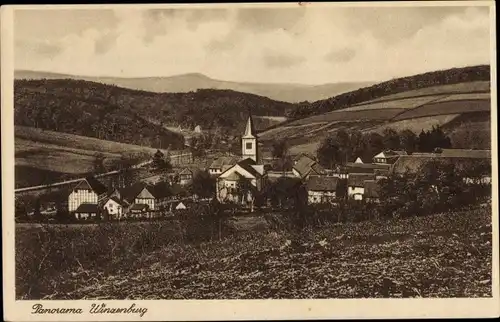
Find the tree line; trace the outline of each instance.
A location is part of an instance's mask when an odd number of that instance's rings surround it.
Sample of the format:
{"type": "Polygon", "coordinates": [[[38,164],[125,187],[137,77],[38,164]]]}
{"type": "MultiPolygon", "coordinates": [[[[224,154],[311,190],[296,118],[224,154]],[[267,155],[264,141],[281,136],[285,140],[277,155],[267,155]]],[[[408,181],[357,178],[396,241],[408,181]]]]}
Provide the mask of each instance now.
{"type": "Polygon", "coordinates": [[[412,131],[407,129],[399,131],[389,128],[385,129],[381,134],[374,132],[362,132],[358,130],[351,130],[341,129],[324,139],[321,143],[316,152],[316,156],[319,163],[326,168],[332,169],[336,167],[354,161],[358,156],[365,162],[370,161],[378,153],[385,150],[402,150],[410,154],[414,152],[431,152],[438,148],[451,148],[451,140],[443,131],[440,126],[434,126],[429,130],[422,130],[418,136],[412,131]]]}

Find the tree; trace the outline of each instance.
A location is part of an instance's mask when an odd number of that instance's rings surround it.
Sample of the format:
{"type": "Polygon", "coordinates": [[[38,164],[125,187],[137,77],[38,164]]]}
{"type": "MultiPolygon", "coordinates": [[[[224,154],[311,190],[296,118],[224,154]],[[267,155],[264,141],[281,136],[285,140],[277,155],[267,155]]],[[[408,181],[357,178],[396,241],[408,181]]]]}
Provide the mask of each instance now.
{"type": "Polygon", "coordinates": [[[383,132],[383,136],[384,148],[392,150],[396,150],[400,149],[400,138],[398,134],[395,130],[390,128],[386,128],[383,132]]]}
{"type": "Polygon", "coordinates": [[[416,135],[413,131],[406,129],[407,130],[403,130],[400,134],[400,147],[409,154],[411,154],[416,151],[417,147],[418,139],[416,135]]]}
{"type": "Polygon", "coordinates": [[[42,221],[43,217],[41,213],[41,201],[39,197],[35,199],[33,215],[35,220],[38,221],[42,221]]]}
{"type": "Polygon", "coordinates": [[[93,168],[93,172],[96,174],[98,174],[106,172],[106,167],[105,169],[104,162],[105,158],[103,154],[101,153],[97,153],[94,157],[93,168]]]}
{"type": "Polygon", "coordinates": [[[152,159],[151,167],[155,173],[159,174],[163,174],[171,170],[172,166],[170,162],[170,159],[165,157],[164,153],[163,153],[159,150],[157,150],[152,159]]]}
{"type": "Polygon", "coordinates": [[[215,179],[206,171],[197,171],[193,177],[191,185],[191,189],[192,193],[202,198],[209,198],[215,196],[215,179]]]}
{"type": "Polygon", "coordinates": [[[323,140],[317,150],[317,157],[319,164],[325,167],[330,169],[334,168],[334,166],[338,164],[341,158],[341,152],[339,147],[335,142],[333,137],[328,137],[323,140]]]}
{"type": "Polygon", "coordinates": [[[288,153],[289,148],[286,140],[282,139],[283,140],[277,140],[273,141],[272,146],[272,154],[273,158],[278,159],[280,163],[280,166],[284,174],[285,172],[287,167],[289,167],[291,163],[290,160],[288,153]]]}

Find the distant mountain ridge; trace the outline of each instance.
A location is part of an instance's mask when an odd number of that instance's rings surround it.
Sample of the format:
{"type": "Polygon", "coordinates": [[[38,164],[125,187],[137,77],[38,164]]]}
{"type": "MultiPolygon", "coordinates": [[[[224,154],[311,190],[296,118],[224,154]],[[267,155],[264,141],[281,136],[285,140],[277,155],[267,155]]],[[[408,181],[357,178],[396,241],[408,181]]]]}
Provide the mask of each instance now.
{"type": "Polygon", "coordinates": [[[199,73],[191,73],[172,76],[160,77],[140,77],[134,78],[112,77],[100,77],[73,75],[48,72],[23,70],[15,70],[14,75],[15,79],[37,80],[42,79],[65,79],[84,80],[102,83],[132,89],[161,93],[183,93],[193,91],[200,89],[224,89],[264,96],[275,100],[293,103],[307,101],[312,102],[374,84],[369,82],[343,82],[318,85],[311,85],[287,83],[259,83],[226,81],[214,79],[199,73]]]}

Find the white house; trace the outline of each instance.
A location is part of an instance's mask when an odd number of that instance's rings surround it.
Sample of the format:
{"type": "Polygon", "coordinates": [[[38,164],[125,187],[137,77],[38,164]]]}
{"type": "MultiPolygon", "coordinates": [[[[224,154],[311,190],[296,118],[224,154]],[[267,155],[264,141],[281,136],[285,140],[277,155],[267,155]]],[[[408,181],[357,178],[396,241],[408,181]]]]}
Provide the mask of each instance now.
{"type": "Polygon", "coordinates": [[[183,168],[179,173],[179,184],[182,185],[187,185],[191,183],[193,178],[193,171],[188,168],[183,168]]]}
{"type": "Polygon", "coordinates": [[[103,208],[107,211],[110,218],[117,219],[121,219],[124,215],[124,207],[126,207],[126,205],[120,200],[116,197],[111,197],[104,203],[103,208]]]}
{"type": "Polygon", "coordinates": [[[308,203],[324,203],[333,202],[336,197],[337,190],[339,186],[338,184],[340,179],[334,176],[323,176],[313,175],[309,177],[307,182],[306,187],[308,194],[308,203]]]}
{"type": "Polygon", "coordinates": [[[395,163],[400,156],[405,156],[408,154],[404,151],[403,151],[386,150],[381,152],[373,157],[373,163],[378,164],[391,164],[395,163]]]}
{"type": "Polygon", "coordinates": [[[363,164],[363,162],[361,158],[359,156],[355,161],[354,163],[361,164],[363,164]]]}
{"type": "Polygon", "coordinates": [[[194,131],[196,133],[201,134],[202,132],[201,126],[200,125],[196,125],[198,126],[195,126],[194,131]]]}
{"type": "Polygon", "coordinates": [[[103,184],[93,177],[88,177],[83,179],[75,186],[71,192],[68,197],[68,212],[75,212],[80,205],[85,204],[91,204],[96,205],[100,202],[106,197],[107,189],[103,184]]]}
{"type": "Polygon", "coordinates": [[[353,174],[349,174],[348,181],[348,197],[357,200],[362,200],[363,198],[365,187],[365,181],[368,180],[375,180],[375,175],[373,174],[359,173],[351,173],[353,174]]]}

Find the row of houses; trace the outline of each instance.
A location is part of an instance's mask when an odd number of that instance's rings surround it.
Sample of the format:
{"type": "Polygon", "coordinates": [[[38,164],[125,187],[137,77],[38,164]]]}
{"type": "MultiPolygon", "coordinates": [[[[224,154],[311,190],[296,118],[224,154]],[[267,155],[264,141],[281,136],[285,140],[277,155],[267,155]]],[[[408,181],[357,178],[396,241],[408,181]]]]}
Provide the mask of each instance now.
{"type": "MultiPolygon", "coordinates": [[[[301,155],[295,163],[293,173],[306,182],[309,203],[322,203],[334,201],[337,196],[347,194],[348,198],[356,200],[365,200],[378,201],[380,192],[379,179],[387,178],[389,174],[397,174],[401,175],[418,172],[425,163],[435,160],[445,160],[450,161],[460,166],[480,161],[491,162],[491,150],[443,149],[432,153],[414,153],[410,155],[403,151],[383,151],[374,156],[371,163],[364,163],[359,157],[355,161],[335,170],[328,170],[323,168],[312,158],[306,155],[301,155]]],[[[484,176],[481,182],[491,183],[491,176],[484,176]]],[[[463,179],[470,182],[469,178],[463,179]]]]}
{"type": "Polygon", "coordinates": [[[106,215],[113,219],[118,219],[156,216],[160,211],[173,212],[171,211],[186,209],[189,202],[187,186],[192,180],[194,170],[185,168],[176,174],[171,174],[178,177],[177,183],[162,181],[160,176],[149,177],[126,187],[115,188],[110,190],[103,184],[95,178],[90,176],[83,179],[73,188],[68,197],[68,211],[75,216],[76,219],[83,220],[106,215]]]}

